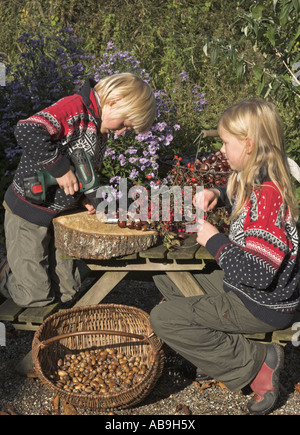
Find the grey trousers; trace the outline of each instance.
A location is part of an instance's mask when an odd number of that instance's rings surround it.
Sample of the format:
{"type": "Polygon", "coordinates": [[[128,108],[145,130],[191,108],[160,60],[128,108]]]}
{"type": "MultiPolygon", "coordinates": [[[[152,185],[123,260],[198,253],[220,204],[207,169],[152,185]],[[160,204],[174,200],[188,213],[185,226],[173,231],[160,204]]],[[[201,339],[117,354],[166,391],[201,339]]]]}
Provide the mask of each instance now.
{"type": "Polygon", "coordinates": [[[3,279],[0,284],[0,291],[5,297],[10,298],[18,305],[24,307],[39,307],[48,305],[55,300],[59,300],[64,303],[72,299],[81,286],[81,282],[83,277],[77,261],[65,257],[59,250],[55,249],[54,242],[53,226],[49,228],[38,226],[18,217],[6,209],[4,228],[5,226],[6,247],[9,266],[3,279]]]}
{"type": "Polygon", "coordinates": [[[153,279],[157,287],[167,300],[154,308],[150,315],[151,324],[156,334],[168,345],[187,360],[213,378],[224,383],[232,391],[236,391],[246,386],[255,378],[265,359],[267,345],[245,338],[243,334],[249,333],[270,332],[275,328],[255,318],[233,292],[225,293],[222,284],[223,271],[216,269],[208,275],[201,273],[193,275],[205,292],[205,295],[197,295],[186,298],[167,275],[155,275],[153,279]]]}

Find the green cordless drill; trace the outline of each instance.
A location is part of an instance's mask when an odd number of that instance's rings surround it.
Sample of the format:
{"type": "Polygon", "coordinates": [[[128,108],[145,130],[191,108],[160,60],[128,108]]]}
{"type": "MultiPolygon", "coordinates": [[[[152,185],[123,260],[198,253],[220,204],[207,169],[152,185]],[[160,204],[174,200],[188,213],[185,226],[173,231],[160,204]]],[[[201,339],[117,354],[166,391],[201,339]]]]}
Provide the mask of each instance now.
{"type": "MultiPolygon", "coordinates": [[[[96,196],[97,190],[100,185],[98,177],[96,176],[94,164],[90,155],[82,149],[77,149],[72,152],[70,157],[75,170],[75,175],[78,181],[79,187],[79,192],[84,193],[96,210],[96,208],[100,201],[96,196]]],[[[47,189],[51,186],[58,185],[57,181],[48,171],[38,171],[35,175],[24,178],[24,186],[25,196],[28,201],[38,204],[45,202],[47,189]]]]}

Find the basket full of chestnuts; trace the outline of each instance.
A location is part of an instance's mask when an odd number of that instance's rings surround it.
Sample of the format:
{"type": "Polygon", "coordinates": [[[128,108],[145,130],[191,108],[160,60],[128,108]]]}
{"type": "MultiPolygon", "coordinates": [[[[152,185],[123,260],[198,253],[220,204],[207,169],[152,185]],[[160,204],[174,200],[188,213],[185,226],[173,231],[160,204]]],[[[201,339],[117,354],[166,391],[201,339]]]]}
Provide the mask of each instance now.
{"type": "Polygon", "coordinates": [[[79,408],[95,410],[125,409],[140,403],[153,389],[163,370],[164,360],[163,343],[154,333],[151,327],[148,314],[139,308],[125,305],[107,304],[73,308],[58,312],[48,317],[35,333],[32,346],[34,367],[43,384],[54,393],[79,408]]]}

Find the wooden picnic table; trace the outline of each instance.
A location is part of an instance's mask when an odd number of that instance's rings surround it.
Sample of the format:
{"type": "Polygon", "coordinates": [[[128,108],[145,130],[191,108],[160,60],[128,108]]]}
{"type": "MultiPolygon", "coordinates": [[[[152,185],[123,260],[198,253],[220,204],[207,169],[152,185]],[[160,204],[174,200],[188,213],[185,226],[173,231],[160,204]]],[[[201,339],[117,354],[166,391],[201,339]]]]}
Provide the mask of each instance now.
{"type": "MultiPolygon", "coordinates": [[[[208,262],[215,261],[206,249],[196,243],[196,234],[191,234],[177,250],[170,251],[160,242],[156,234],[142,234],[142,232],[128,229],[119,229],[117,224],[100,224],[96,242],[89,237],[85,237],[85,231],[93,235],[92,222],[96,225],[95,216],[92,220],[84,211],[80,214],[76,213],[77,223],[82,221],[82,225],[73,227],[73,239],[81,242],[72,244],[64,234],[70,235],[70,228],[63,230],[67,223],[72,220],[72,214],[61,216],[54,220],[57,247],[66,252],[66,255],[76,257],[76,252],[69,251],[71,246],[78,250],[80,244],[80,251],[84,253],[84,260],[96,278],[94,284],[75,302],[74,307],[98,304],[113,290],[118,283],[126,277],[128,273],[149,272],[164,272],[180,289],[185,296],[195,295],[195,290],[199,293],[199,285],[193,276],[193,272],[205,273],[205,267],[208,262]],[[116,252],[120,252],[120,246],[125,244],[129,250],[134,246],[133,253],[114,257],[112,243],[116,248],[116,252]],[[128,239],[151,236],[146,243],[141,242],[145,250],[137,250],[138,244],[128,242],[128,239]],[[99,243],[109,246],[103,258],[95,258],[95,252],[98,248],[99,243]],[[113,234],[113,241],[107,238],[107,233],[113,234]],[[101,228],[106,225],[106,229],[101,237],[101,228]],[[83,246],[86,240],[88,248],[83,246]],[[114,227],[107,227],[107,225],[114,225],[114,227]],[[110,255],[106,256],[109,250],[110,255]]],[[[56,303],[40,308],[24,308],[17,306],[12,300],[5,300],[0,306],[0,321],[10,321],[15,329],[36,331],[47,317],[60,309],[60,304],[56,303]]],[[[283,330],[275,331],[269,334],[256,334],[250,338],[272,341],[290,341],[295,332],[290,328],[283,330]]],[[[294,322],[300,322],[300,311],[298,311],[294,322]]]]}
{"type": "MultiPolygon", "coordinates": [[[[186,296],[192,295],[195,288],[199,289],[199,285],[193,277],[192,272],[203,270],[206,260],[214,261],[213,257],[209,254],[207,250],[196,243],[196,233],[193,234],[183,241],[182,246],[171,253],[159,240],[157,232],[153,231],[145,232],[119,228],[117,224],[104,224],[84,212],[62,215],[54,220],[54,225],[56,240],[56,246],[69,257],[83,259],[96,278],[96,282],[92,286],[74,305],[75,307],[100,303],[111,290],[130,272],[165,272],[176,284],[186,296]],[[119,247],[124,244],[130,254],[119,256],[114,256],[115,252],[125,251],[119,247]],[[128,242],[128,239],[139,239],[145,238],[149,242],[128,242]],[[107,247],[104,254],[103,246],[99,255],[99,248],[101,244],[107,247]],[[136,251],[141,245],[145,250],[136,251]],[[70,240],[77,240],[77,245],[70,240]],[[78,252],[85,253],[78,256],[78,252]],[[76,226],[73,225],[76,217],[76,226]],[[95,257],[106,257],[99,259],[95,257]]],[[[36,330],[49,315],[60,309],[59,303],[55,303],[45,307],[37,308],[24,308],[17,306],[12,300],[5,300],[0,307],[0,321],[9,321],[16,329],[25,330],[36,330]]]]}
{"type": "MultiPolygon", "coordinates": [[[[193,234],[183,242],[181,248],[171,252],[160,242],[156,232],[149,234],[134,230],[118,228],[117,224],[102,224],[84,212],[64,215],[54,219],[54,225],[56,241],[56,246],[68,256],[84,260],[93,274],[96,275],[96,281],[77,301],[73,306],[75,307],[98,304],[102,301],[129,272],[165,272],[177,285],[187,297],[197,288],[199,294],[199,285],[193,277],[192,271],[201,271],[205,265],[205,261],[214,261],[213,257],[209,254],[207,250],[196,243],[196,234],[193,234]],[[124,244],[130,254],[119,256],[112,255],[123,250],[124,244]],[[147,238],[147,242],[140,240],[140,244],[130,241],[131,238],[143,238],[147,238]],[[103,251],[103,247],[99,252],[99,243],[107,244],[107,249],[103,251]],[[140,245],[145,250],[137,250],[140,245]],[[106,225],[104,233],[102,225],[106,225]],[[95,226],[99,227],[95,234],[95,226]],[[98,259],[94,257],[106,257],[98,259]]],[[[23,308],[18,306],[11,300],[5,300],[0,306],[0,321],[9,321],[18,330],[37,330],[47,317],[60,309],[60,304],[56,303],[40,308],[23,308]]],[[[16,371],[21,374],[25,374],[32,369],[32,357],[31,352],[16,366],[16,371]]]]}
{"type": "Polygon", "coordinates": [[[83,258],[90,269],[102,273],[99,279],[94,285],[74,306],[80,306],[97,304],[130,272],[165,272],[180,289],[184,295],[189,296],[195,294],[195,290],[199,290],[199,285],[193,277],[190,271],[200,271],[204,266],[204,260],[214,260],[207,250],[199,245],[196,241],[196,233],[191,234],[175,251],[169,251],[163,244],[159,243],[159,237],[157,231],[150,230],[144,231],[121,228],[116,224],[109,224],[100,222],[95,215],[88,215],[84,212],[60,217],[54,220],[56,247],[71,256],[78,256],[78,251],[82,252],[79,258],[83,258]],[[81,245],[78,249],[77,240],[81,240],[81,245]]]}

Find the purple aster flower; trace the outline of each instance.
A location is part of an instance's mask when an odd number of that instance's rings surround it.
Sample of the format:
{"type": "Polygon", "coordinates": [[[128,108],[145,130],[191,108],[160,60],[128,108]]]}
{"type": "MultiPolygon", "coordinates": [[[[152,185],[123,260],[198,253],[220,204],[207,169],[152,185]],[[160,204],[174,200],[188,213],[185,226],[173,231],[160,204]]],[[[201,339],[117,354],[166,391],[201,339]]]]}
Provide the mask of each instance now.
{"type": "Polygon", "coordinates": [[[130,174],[129,176],[130,178],[134,178],[134,179],[138,176],[139,172],[135,169],[133,169],[130,174]]]}

